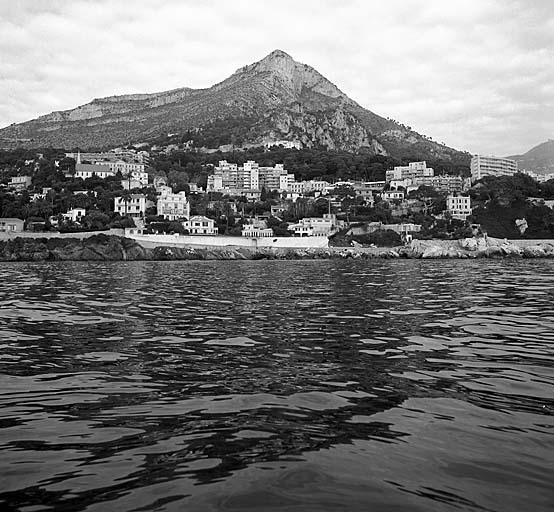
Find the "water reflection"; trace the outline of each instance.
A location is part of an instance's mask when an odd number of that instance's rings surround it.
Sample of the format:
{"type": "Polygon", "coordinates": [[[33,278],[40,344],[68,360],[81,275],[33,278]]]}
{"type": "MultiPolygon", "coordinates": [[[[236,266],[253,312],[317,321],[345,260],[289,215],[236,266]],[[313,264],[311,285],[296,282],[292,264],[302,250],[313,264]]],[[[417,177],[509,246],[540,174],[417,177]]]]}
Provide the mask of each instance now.
{"type": "Polygon", "coordinates": [[[0,504],[25,511],[47,506],[72,510],[367,510],[370,505],[382,509],[550,510],[552,504],[554,384],[553,356],[554,332],[554,271],[547,262],[533,261],[374,261],[173,262],[4,264],[0,301],[0,434],[2,486],[0,504]]]}

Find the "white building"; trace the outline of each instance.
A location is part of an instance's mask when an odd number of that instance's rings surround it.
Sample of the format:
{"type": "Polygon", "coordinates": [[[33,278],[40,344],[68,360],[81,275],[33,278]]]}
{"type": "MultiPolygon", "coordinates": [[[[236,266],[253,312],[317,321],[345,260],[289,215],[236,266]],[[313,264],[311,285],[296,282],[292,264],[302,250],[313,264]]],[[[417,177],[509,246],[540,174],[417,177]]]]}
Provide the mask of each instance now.
{"type": "Polygon", "coordinates": [[[191,193],[203,193],[203,189],[200,187],[199,187],[197,183],[190,183],[188,184],[190,192],[191,193]]]}
{"type": "Polygon", "coordinates": [[[158,198],[157,205],[157,215],[163,217],[168,220],[188,219],[190,215],[190,204],[184,191],[175,194],[171,193],[167,194],[163,194],[158,198]]]}
{"type": "Polygon", "coordinates": [[[142,194],[131,194],[130,196],[124,197],[119,196],[114,198],[114,209],[115,213],[118,213],[123,216],[142,217],[145,215],[146,207],[146,196],[142,194]]]}
{"type": "Polygon", "coordinates": [[[141,183],[142,186],[147,186],[149,181],[149,177],[148,172],[135,170],[128,173],[127,177],[131,179],[131,180],[135,180],[141,183]]]}
{"type": "Polygon", "coordinates": [[[24,220],[16,218],[0,218],[0,232],[6,232],[11,233],[20,232],[24,231],[24,220]]]}
{"type": "Polygon", "coordinates": [[[31,185],[32,180],[31,176],[15,176],[10,179],[10,181],[7,186],[18,191],[26,189],[31,185]]]}
{"type": "Polygon", "coordinates": [[[192,216],[190,219],[182,223],[184,227],[188,230],[190,235],[214,235],[218,234],[218,229],[215,225],[215,221],[214,220],[204,216],[192,216]]]}
{"type": "Polygon", "coordinates": [[[273,237],[274,233],[272,228],[256,226],[255,224],[246,224],[242,226],[241,235],[244,237],[273,237]]]}
{"type": "Polygon", "coordinates": [[[392,170],[386,170],[386,183],[395,180],[399,180],[419,178],[434,176],[434,169],[426,167],[426,162],[411,162],[406,166],[397,166],[392,170]]]}
{"type": "Polygon", "coordinates": [[[122,181],[121,179],[121,184],[124,190],[131,190],[137,188],[141,189],[144,185],[138,180],[132,179],[123,179],[122,181]]]}
{"type": "Polygon", "coordinates": [[[475,182],[486,176],[512,176],[518,172],[517,162],[511,159],[482,155],[474,155],[471,160],[471,181],[475,182]]]}
{"type": "Polygon", "coordinates": [[[68,210],[67,213],[61,215],[67,220],[69,220],[73,222],[79,222],[86,214],[86,210],[83,208],[75,208],[68,210]]]}
{"type": "Polygon", "coordinates": [[[163,196],[164,195],[172,194],[174,192],[173,191],[172,187],[165,185],[158,185],[160,186],[156,186],[156,191],[158,194],[163,196]]]}
{"type": "Polygon", "coordinates": [[[269,149],[270,147],[277,146],[281,146],[286,149],[301,149],[302,145],[301,142],[297,141],[277,140],[279,141],[270,141],[265,143],[265,147],[269,149]]]}
{"type": "Polygon", "coordinates": [[[294,236],[330,236],[340,229],[340,227],[335,214],[324,214],[322,218],[302,218],[298,223],[289,225],[288,229],[294,232],[294,236]]]}
{"type": "Polygon", "coordinates": [[[77,163],[75,167],[75,178],[79,178],[86,179],[95,176],[102,179],[109,177],[115,176],[115,172],[109,169],[106,165],[90,164],[85,164],[77,163]]]}
{"type": "Polygon", "coordinates": [[[468,216],[472,214],[471,202],[471,198],[468,196],[453,195],[449,195],[447,198],[447,208],[446,212],[450,214],[452,218],[465,221],[468,216]]]}
{"type": "Polygon", "coordinates": [[[247,161],[244,165],[240,167],[236,164],[228,162],[224,160],[219,162],[212,175],[208,176],[207,187],[207,192],[221,192],[230,195],[246,195],[252,191],[258,191],[264,188],[268,190],[288,191],[289,184],[294,182],[294,175],[289,173],[284,169],[283,164],[278,164],[273,167],[260,167],[258,163],[254,161],[247,161]]]}
{"type": "Polygon", "coordinates": [[[382,199],[385,201],[398,200],[403,200],[405,196],[404,191],[391,190],[389,191],[385,191],[380,194],[382,199]]]}

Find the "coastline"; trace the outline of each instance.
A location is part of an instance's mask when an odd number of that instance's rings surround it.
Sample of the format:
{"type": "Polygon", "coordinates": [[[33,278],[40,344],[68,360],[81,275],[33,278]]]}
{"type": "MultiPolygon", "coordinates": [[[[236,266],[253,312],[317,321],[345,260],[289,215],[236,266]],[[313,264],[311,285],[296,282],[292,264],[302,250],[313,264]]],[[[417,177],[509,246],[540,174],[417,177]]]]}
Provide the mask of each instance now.
{"type": "Polygon", "coordinates": [[[554,240],[505,240],[488,237],[469,238],[457,240],[413,240],[410,244],[397,247],[353,247],[305,248],[299,247],[291,248],[227,246],[197,246],[191,245],[146,247],[136,240],[113,234],[95,233],[85,237],[81,232],[78,237],[65,236],[35,237],[21,237],[13,236],[0,238],[0,261],[117,261],[212,260],[248,260],[271,259],[289,260],[302,259],[373,259],[377,258],[388,259],[400,258],[415,259],[467,259],[490,258],[554,258],[554,240]]]}

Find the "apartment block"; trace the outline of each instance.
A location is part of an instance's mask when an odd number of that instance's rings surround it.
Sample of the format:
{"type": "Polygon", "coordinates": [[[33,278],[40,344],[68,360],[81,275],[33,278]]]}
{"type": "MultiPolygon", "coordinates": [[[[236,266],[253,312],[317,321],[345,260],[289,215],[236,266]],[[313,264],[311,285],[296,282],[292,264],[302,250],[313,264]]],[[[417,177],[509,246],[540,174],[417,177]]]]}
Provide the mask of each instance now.
{"type": "Polygon", "coordinates": [[[471,160],[471,179],[472,183],[477,181],[487,176],[511,176],[518,172],[517,162],[511,159],[482,155],[474,155],[471,160]]]}

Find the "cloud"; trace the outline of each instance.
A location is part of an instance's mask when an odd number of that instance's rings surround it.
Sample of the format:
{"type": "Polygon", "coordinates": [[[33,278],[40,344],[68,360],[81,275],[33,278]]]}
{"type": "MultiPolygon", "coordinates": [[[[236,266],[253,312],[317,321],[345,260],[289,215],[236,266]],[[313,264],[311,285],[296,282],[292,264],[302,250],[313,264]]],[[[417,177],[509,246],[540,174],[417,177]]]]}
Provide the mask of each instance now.
{"type": "Polygon", "coordinates": [[[52,111],[72,108],[98,97],[129,93],[152,92],[184,87],[205,88],[224,79],[240,67],[260,59],[276,47],[288,52],[297,60],[312,65],[358,103],[379,114],[393,118],[454,147],[480,153],[509,154],[522,152],[554,135],[554,15],[550,0],[455,0],[321,1],[213,0],[204,1],[182,0],[138,0],[132,3],[121,0],[61,0],[45,2],[22,0],[0,3],[0,126],[21,122],[52,111]]]}

